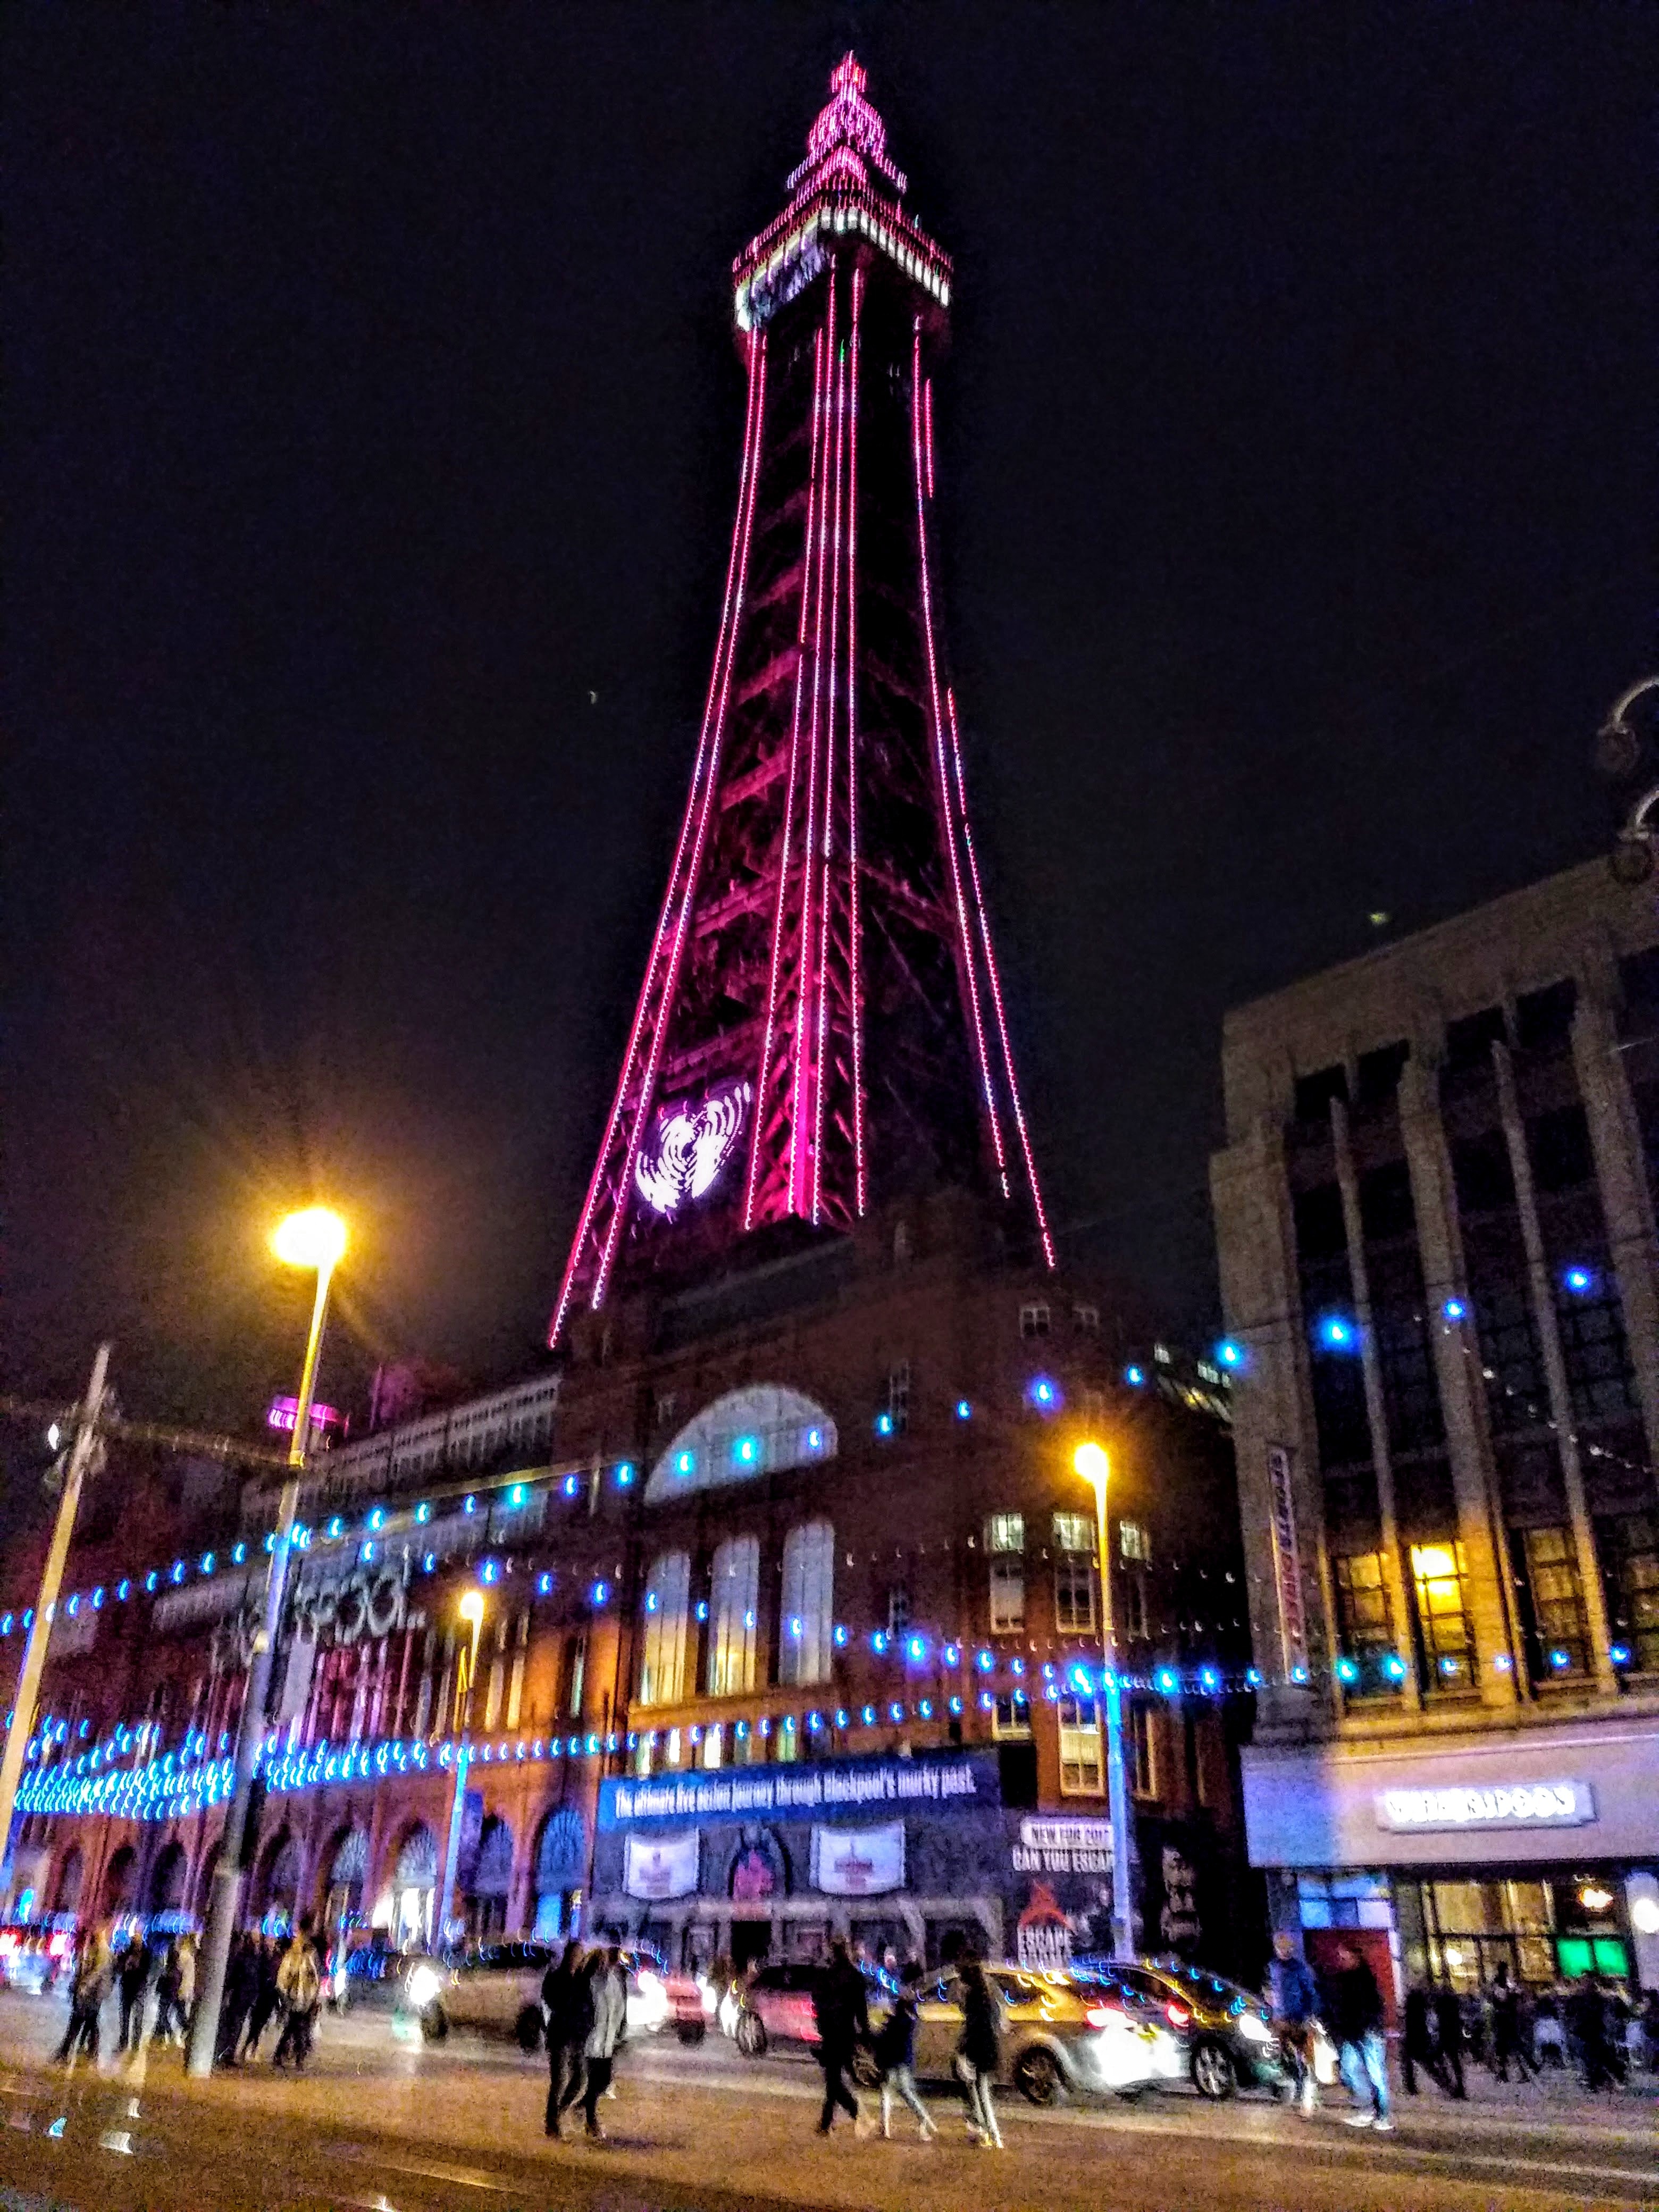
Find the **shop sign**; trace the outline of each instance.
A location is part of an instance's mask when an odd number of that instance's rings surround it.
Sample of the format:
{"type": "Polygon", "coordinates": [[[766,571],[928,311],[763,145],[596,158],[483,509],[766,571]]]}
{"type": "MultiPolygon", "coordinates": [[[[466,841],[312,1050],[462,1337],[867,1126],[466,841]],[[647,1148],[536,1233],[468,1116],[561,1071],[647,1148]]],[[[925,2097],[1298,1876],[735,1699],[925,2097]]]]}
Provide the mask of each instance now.
{"type": "Polygon", "coordinates": [[[1018,1839],[1011,1844],[1012,1866],[1016,1872],[1038,1874],[1109,1874],[1112,1867],[1112,1843],[1109,1822],[1097,1820],[1024,1818],[1020,1820],[1018,1839]]]}
{"type": "Polygon", "coordinates": [[[829,1894],[860,1896],[880,1894],[903,1888],[905,1862],[905,1828],[902,1819],[873,1829],[851,1831],[814,1826],[811,1839],[812,1887],[829,1894]]]}
{"type": "Polygon", "coordinates": [[[642,1778],[613,1778],[602,1782],[598,1820],[600,1831],[613,1830],[644,1820],[708,1820],[787,1819],[881,1808],[911,1808],[922,1811],[997,1807],[1001,1801],[994,1755],[962,1753],[932,1758],[891,1757],[808,1765],[690,1771],[642,1778]]]}
{"type": "Polygon", "coordinates": [[[1271,1527],[1283,1670],[1291,1680],[1305,1679],[1308,1664],[1307,1637],[1291,1474],[1291,1453],[1284,1445],[1269,1444],[1266,1453],[1269,1486],[1271,1527]]]}
{"type": "Polygon", "coordinates": [[[1555,1781],[1494,1787],[1462,1784],[1429,1788],[1395,1788],[1376,1794],[1375,1812],[1378,1826],[1392,1831],[1561,1827],[1593,1824],[1596,1816],[1592,1787],[1584,1781],[1555,1781]]]}
{"type": "Polygon", "coordinates": [[[629,1836],[626,1840],[623,1888],[627,1895],[645,1899],[663,1899],[690,1894],[697,1890],[699,1872],[699,1838],[695,1829],[679,1836],[647,1839],[629,1836]]]}

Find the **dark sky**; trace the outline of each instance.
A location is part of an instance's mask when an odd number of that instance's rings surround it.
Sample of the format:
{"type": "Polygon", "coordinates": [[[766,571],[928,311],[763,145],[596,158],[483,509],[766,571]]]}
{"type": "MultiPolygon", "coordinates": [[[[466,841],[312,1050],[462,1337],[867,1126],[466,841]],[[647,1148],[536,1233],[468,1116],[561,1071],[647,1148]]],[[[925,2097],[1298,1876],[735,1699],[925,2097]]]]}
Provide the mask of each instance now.
{"type": "Polygon", "coordinates": [[[948,621],[1016,1029],[1053,1206],[1196,1331],[1213,1305],[1204,1173],[1217,1130],[1223,1009],[1373,943],[1371,908],[1407,929],[1598,850],[1610,803],[1589,771],[1589,739],[1612,695],[1654,661],[1654,13],[1631,8],[1094,5],[44,7],[9,9],[5,719],[11,755],[5,1384],[73,1389],[106,1332],[129,1408],[237,1421],[291,1377],[305,1291],[263,1256],[272,1215],[315,1190],[349,1212],[356,1235],[325,1387],[349,1398],[376,1358],[420,1352],[487,1376],[529,1358],[544,1323],[629,1016],[690,764],[730,525],[743,392],[729,335],[728,262],[773,213],[850,27],[921,218],[957,258],[956,349],[939,396],[948,621]]]}

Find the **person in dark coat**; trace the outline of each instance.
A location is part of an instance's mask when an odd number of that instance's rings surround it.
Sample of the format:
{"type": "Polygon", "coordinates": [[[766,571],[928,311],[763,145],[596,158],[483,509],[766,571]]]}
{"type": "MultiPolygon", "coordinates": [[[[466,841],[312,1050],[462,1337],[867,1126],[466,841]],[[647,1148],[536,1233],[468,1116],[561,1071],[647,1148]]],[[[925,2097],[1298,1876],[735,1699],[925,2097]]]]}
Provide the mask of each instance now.
{"type": "Polygon", "coordinates": [[[872,2131],[873,2121],[860,2114],[857,2100],[844,2078],[852,2064],[860,2039],[868,2036],[867,2002],[863,1977],[852,1961],[845,1939],[838,1937],[831,1941],[830,1961],[821,1975],[814,1996],[814,2013],[819,2037],[818,2059],[824,2074],[824,2095],[817,2133],[829,2136],[837,2107],[846,2111],[854,2120],[855,2134],[863,2136],[872,2131]]]}
{"type": "Polygon", "coordinates": [[[1455,2100],[1466,2098],[1462,2059],[1464,2041],[1462,2008],[1457,1991],[1449,1984],[1441,1984],[1434,1992],[1434,2009],[1441,2063],[1449,2093],[1455,2100]]]}
{"type": "Polygon", "coordinates": [[[550,2075],[544,2126],[548,2137],[562,2136],[562,2115],[580,2095],[585,2077],[584,2047],[594,2025],[592,1986],[585,1972],[581,1943],[573,1938],[544,1976],[541,1990],[550,2075]]]}
{"type": "Polygon", "coordinates": [[[1600,1985],[1588,1975],[1581,1980],[1566,2002],[1566,2021],[1577,2045],[1587,2090],[1593,2091],[1613,2085],[1614,2078],[1607,2033],[1607,2009],[1600,1985]]]}
{"type": "Polygon", "coordinates": [[[1335,1969],[1326,1978],[1323,2016],[1328,2029],[1338,2045],[1342,2077],[1355,2101],[1355,2111],[1347,2116],[1349,2125],[1391,2130],[1382,2000],[1375,1977],[1352,1945],[1346,1942],[1337,1947],[1335,1969]]]}
{"type": "Polygon", "coordinates": [[[1522,2081],[1536,2078],[1537,2068],[1524,2049],[1521,2032],[1520,1993],[1510,1980],[1507,1962],[1498,1961],[1489,1997],[1492,2026],[1493,2071],[1496,2081],[1507,2081],[1509,2063],[1513,2060],[1522,2081]]]}
{"type": "Polygon", "coordinates": [[[120,2008],[119,2045],[124,2052],[137,2053],[142,2044],[144,1997],[152,1964],[147,1947],[140,1936],[134,1932],[121,1959],[118,1973],[120,2008]]]}
{"type": "Polygon", "coordinates": [[[917,2117],[921,2141],[931,2142],[939,2132],[917,2090],[914,2074],[915,2045],[919,2011],[920,1963],[912,1960],[904,1966],[890,2014],[875,2041],[874,2056],[881,2069],[881,2135],[889,2139],[894,2096],[900,2098],[917,2117]]]}
{"type": "Polygon", "coordinates": [[[169,1941],[157,1978],[157,2007],[151,2043],[159,2045],[175,2039],[180,2042],[184,2040],[184,2020],[181,2007],[182,1970],[178,1942],[169,1941]]]}
{"type": "Polygon", "coordinates": [[[957,2069],[967,2099],[967,2128],[971,2137],[983,2148],[1004,2148],[994,2103],[994,2088],[1000,2064],[1002,2024],[1000,1999],[977,1958],[969,1955],[961,1960],[958,1984],[963,2024],[957,2047],[957,2069]]]}
{"type": "Polygon", "coordinates": [[[258,1991],[260,1978],[260,1960],[258,1937],[240,1933],[234,1940],[227,1969],[215,2057],[216,2064],[234,2067],[240,2063],[236,2052],[258,1991]]]}
{"type": "Polygon", "coordinates": [[[241,2056],[244,2059],[256,2057],[260,2042],[280,2004],[277,1974],[280,1960],[278,1947],[271,1936],[253,1936],[254,1990],[241,2056]]]}

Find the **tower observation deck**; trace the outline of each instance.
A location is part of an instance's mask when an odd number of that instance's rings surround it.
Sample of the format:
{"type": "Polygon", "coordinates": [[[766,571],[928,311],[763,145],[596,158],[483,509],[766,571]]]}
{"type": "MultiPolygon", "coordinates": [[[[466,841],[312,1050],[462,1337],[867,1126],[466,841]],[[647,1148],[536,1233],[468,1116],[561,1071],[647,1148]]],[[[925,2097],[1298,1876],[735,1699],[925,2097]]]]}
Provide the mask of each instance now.
{"type": "Polygon", "coordinates": [[[618,1282],[654,1272],[681,1281],[726,1260],[744,1237],[787,1220],[842,1230],[897,1192],[945,1182],[979,1187],[1006,1205],[1015,1233],[1054,1260],[1013,1060],[968,807],[957,713],[944,651],[933,547],[933,367],[946,341],[953,278],[950,259],[899,204],[907,188],[851,53],[836,66],[785,208],[733,263],[734,327],[748,382],[734,526],[717,641],[684,817],[620,1074],[550,1328],[556,1344],[575,1305],[600,1306],[618,1282]]]}

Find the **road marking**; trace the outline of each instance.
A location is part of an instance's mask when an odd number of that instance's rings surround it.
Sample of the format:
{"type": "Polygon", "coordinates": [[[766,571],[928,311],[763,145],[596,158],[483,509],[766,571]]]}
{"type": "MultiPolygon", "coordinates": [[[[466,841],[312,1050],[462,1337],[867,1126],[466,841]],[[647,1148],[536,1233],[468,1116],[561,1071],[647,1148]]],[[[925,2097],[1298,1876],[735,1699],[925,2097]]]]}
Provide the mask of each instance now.
{"type": "Polygon", "coordinates": [[[453,2184],[500,2194],[510,2194],[512,2185],[474,2169],[463,2168],[434,2162],[399,2161],[362,2151],[360,2147],[355,2147],[360,2156],[373,2157],[374,2163],[387,2170],[447,2181],[453,2184]]]}

